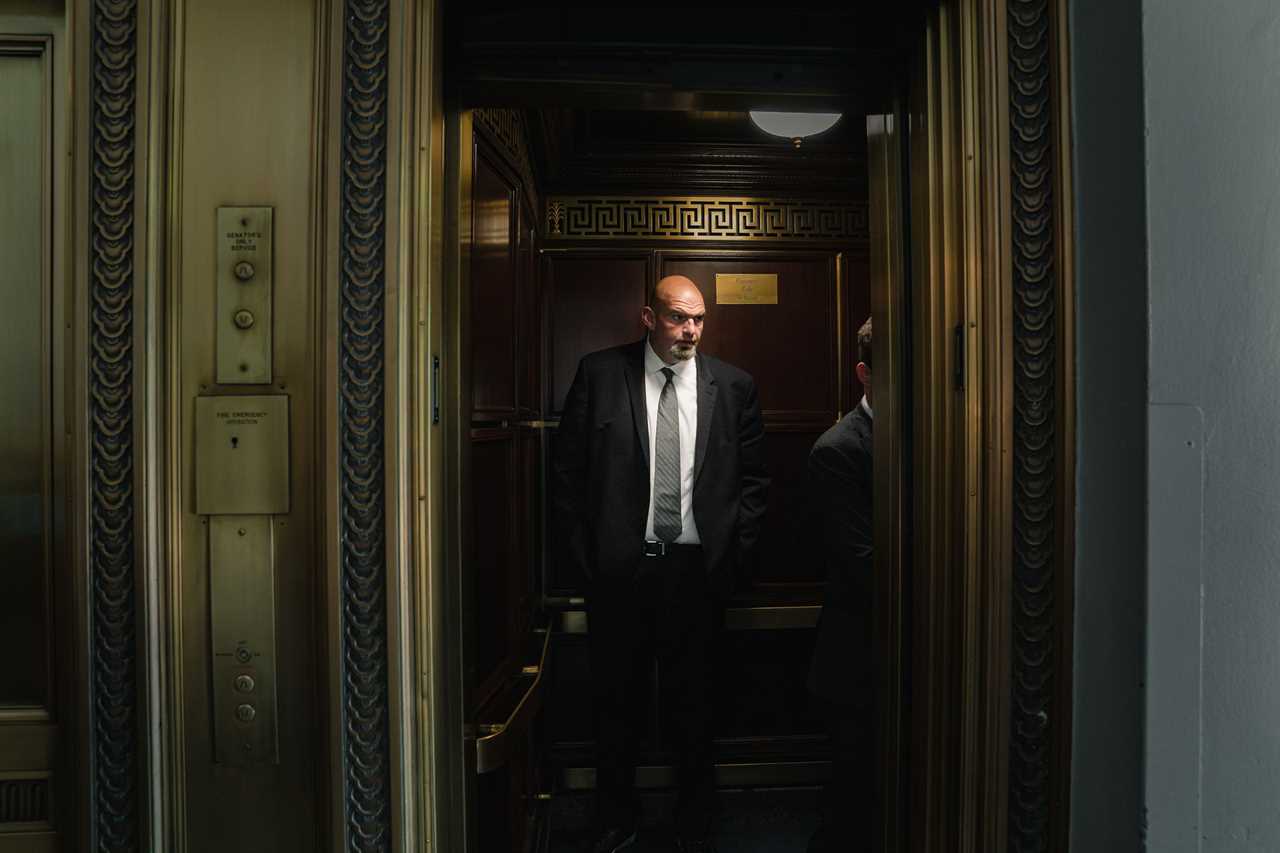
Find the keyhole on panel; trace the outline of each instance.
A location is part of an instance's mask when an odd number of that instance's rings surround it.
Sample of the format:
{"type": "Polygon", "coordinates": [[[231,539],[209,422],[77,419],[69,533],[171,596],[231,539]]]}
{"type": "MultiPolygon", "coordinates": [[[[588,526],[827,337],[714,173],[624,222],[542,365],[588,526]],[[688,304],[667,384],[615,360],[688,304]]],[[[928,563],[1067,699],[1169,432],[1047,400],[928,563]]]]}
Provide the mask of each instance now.
{"type": "Polygon", "coordinates": [[[238,449],[238,441],[239,441],[238,437],[233,436],[231,439],[231,444],[233,449],[238,449]]]}

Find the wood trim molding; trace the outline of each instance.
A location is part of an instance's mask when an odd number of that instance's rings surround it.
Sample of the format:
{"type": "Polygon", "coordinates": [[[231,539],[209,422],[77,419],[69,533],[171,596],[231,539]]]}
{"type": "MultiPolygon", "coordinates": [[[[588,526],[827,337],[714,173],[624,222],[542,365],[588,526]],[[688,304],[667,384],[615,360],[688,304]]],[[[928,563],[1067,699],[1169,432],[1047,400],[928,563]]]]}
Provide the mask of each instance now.
{"type": "Polygon", "coordinates": [[[523,113],[516,109],[479,108],[473,111],[474,126],[483,132],[501,154],[506,163],[518,177],[522,192],[532,211],[540,210],[538,190],[529,143],[530,136],[528,124],[523,113]]]}

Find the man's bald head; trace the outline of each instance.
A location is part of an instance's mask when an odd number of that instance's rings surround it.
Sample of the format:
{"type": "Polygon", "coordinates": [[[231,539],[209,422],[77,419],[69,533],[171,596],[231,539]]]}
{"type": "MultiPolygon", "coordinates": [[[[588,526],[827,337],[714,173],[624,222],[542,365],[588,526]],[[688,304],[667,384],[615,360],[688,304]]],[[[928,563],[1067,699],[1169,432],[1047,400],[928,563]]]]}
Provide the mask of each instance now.
{"type": "Polygon", "coordinates": [[[642,320],[649,331],[650,345],[665,363],[692,358],[701,335],[705,310],[702,294],[694,282],[686,276],[672,275],[663,278],[656,284],[650,303],[642,310],[642,320]]]}

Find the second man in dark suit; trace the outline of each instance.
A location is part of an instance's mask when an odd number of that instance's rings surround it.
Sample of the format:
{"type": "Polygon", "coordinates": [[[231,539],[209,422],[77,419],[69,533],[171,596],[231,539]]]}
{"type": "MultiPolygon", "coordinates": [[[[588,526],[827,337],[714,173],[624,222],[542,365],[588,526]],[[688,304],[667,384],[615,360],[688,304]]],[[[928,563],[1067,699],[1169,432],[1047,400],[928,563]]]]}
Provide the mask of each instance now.
{"type": "Polygon", "coordinates": [[[826,718],[832,749],[832,778],[823,797],[822,824],[810,842],[809,851],[850,850],[850,839],[875,837],[871,830],[875,813],[875,713],[877,706],[873,596],[873,412],[871,404],[872,323],[869,318],[858,332],[856,375],[866,392],[859,404],[820,437],[810,452],[808,470],[810,497],[819,530],[827,584],[819,623],[809,685],[826,718]]]}
{"type": "Polygon", "coordinates": [[[588,580],[590,651],[597,729],[598,853],[612,853],[634,842],[639,814],[633,785],[638,737],[635,708],[643,696],[640,688],[655,656],[659,667],[663,703],[671,712],[671,738],[678,764],[677,829],[681,850],[710,850],[711,817],[715,806],[709,711],[710,653],[723,621],[724,601],[741,566],[749,560],[759,535],[769,481],[764,466],[764,432],[754,381],[743,371],[697,351],[706,312],[701,293],[689,278],[669,275],[658,283],[640,318],[649,332],[645,340],[587,355],[580,361],[559,425],[553,469],[557,529],[569,559],[588,580]]]}

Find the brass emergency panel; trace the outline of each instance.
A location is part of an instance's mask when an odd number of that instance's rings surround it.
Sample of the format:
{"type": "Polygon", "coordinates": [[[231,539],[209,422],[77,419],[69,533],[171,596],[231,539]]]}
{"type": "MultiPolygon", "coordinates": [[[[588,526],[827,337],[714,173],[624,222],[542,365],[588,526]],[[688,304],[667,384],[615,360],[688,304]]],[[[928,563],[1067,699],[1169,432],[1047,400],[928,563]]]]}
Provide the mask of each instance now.
{"type": "Polygon", "coordinates": [[[263,515],[284,514],[289,511],[289,399],[287,395],[255,395],[251,396],[204,396],[196,398],[195,453],[196,513],[202,515],[263,515]]]}
{"type": "Polygon", "coordinates": [[[216,219],[216,382],[223,384],[264,384],[272,381],[272,207],[218,207],[216,219]]]}
{"type": "Polygon", "coordinates": [[[214,516],[209,519],[209,553],[215,761],[226,765],[278,764],[273,538],[271,517],[261,516],[214,516]]]}

